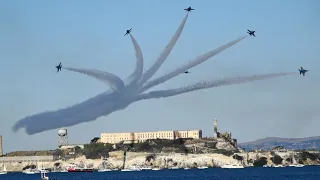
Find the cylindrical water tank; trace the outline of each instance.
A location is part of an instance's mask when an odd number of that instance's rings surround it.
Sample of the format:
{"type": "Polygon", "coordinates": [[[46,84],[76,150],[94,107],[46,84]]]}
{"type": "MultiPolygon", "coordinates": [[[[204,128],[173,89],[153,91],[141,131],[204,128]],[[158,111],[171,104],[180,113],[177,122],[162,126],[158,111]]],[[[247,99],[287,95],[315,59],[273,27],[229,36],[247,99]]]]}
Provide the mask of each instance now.
{"type": "Polygon", "coordinates": [[[67,129],[58,129],[58,134],[59,136],[63,136],[67,135],[67,129]]]}

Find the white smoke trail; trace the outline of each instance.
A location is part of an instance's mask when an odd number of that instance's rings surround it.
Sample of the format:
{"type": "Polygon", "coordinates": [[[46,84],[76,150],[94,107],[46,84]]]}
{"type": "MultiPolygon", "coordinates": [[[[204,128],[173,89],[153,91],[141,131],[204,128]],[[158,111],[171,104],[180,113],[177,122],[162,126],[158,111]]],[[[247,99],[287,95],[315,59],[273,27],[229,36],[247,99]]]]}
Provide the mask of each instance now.
{"type": "Polygon", "coordinates": [[[39,113],[31,116],[28,116],[18,121],[11,129],[15,132],[22,128],[26,128],[27,134],[31,135],[42,132],[48,130],[64,127],[70,126],[81,123],[95,120],[101,116],[105,116],[111,113],[124,108],[130,104],[124,99],[122,99],[122,93],[117,91],[115,92],[106,91],[106,92],[97,95],[85,101],[66,108],[53,111],[39,113]]]}
{"type": "Polygon", "coordinates": [[[186,21],[188,17],[188,12],[182,21],[176,32],[170,41],[167,45],[164,50],[154,64],[144,73],[139,81],[139,85],[142,85],[153,76],[156,72],[161,66],[169,55],[173,48],[180,36],[182,32],[185,25],[186,21]]]}
{"type": "Polygon", "coordinates": [[[230,47],[236,44],[247,37],[248,36],[244,36],[240,38],[239,38],[221,46],[204,54],[200,56],[194,60],[183,66],[165,75],[155,79],[151,81],[146,83],[139,91],[139,93],[141,93],[157,85],[165,82],[175,77],[189,69],[190,69],[204,62],[214,56],[225,50],[230,47]]]}
{"type": "Polygon", "coordinates": [[[106,72],[97,70],[87,69],[82,69],[66,67],[64,69],[75,72],[87,75],[99,80],[110,86],[112,90],[117,91],[115,90],[120,90],[124,88],[124,82],[117,76],[111,73],[106,72]]]}
{"type": "Polygon", "coordinates": [[[143,54],[141,48],[134,37],[130,34],[129,34],[131,39],[134,46],[134,47],[136,54],[136,64],[135,71],[130,75],[128,79],[129,79],[129,85],[127,86],[131,86],[131,85],[136,83],[140,78],[143,72],[143,67],[144,61],[143,54]]]}
{"type": "Polygon", "coordinates": [[[230,85],[244,83],[261,80],[272,78],[289,75],[294,74],[296,74],[296,72],[292,72],[288,73],[276,73],[272,74],[256,75],[251,76],[235,77],[222,79],[220,80],[206,81],[183,87],[175,89],[167,90],[151,91],[151,92],[139,95],[137,97],[134,101],[137,101],[145,99],[162,98],[173,96],[193,91],[215,87],[225,86],[230,85]]]}

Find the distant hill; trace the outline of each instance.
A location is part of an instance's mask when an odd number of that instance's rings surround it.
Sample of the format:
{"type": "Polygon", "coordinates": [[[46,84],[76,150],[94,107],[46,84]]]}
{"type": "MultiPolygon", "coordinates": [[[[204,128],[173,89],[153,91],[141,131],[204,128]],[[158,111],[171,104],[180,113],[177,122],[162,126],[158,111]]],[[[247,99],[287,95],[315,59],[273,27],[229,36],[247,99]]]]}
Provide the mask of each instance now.
{"type": "Polygon", "coordinates": [[[277,146],[282,146],[288,149],[298,150],[299,149],[320,149],[320,136],[314,136],[316,137],[296,138],[288,138],[272,137],[268,137],[263,139],[259,139],[255,141],[242,143],[238,143],[238,146],[245,149],[246,151],[258,148],[260,149],[269,150],[277,146]]]}

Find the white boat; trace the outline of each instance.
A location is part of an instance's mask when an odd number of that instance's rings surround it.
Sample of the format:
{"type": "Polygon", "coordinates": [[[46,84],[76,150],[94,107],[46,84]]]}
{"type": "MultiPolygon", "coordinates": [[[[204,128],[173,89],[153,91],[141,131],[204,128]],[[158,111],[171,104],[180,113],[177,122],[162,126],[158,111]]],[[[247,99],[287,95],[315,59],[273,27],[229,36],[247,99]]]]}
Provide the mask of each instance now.
{"type": "Polygon", "coordinates": [[[185,168],[184,169],[184,170],[188,170],[191,169],[187,167],[185,168]]]}
{"type": "Polygon", "coordinates": [[[102,168],[101,166],[98,170],[98,172],[107,172],[112,171],[112,169],[108,169],[106,164],[108,163],[105,161],[102,163],[102,168]]]}
{"type": "Polygon", "coordinates": [[[25,170],[21,173],[28,174],[36,174],[40,173],[40,171],[36,169],[32,169],[30,168],[25,170]]]}
{"type": "Polygon", "coordinates": [[[132,166],[127,169],[123,169],[120,171],[141,171],[141,168],[138,166],[132,166]]]}
{"type": "Polygon", "coordinates": [[[294,157],[294,152],[292,152],[292,156],[291,161],[292,159],[292,164],[288,166],[291,167],[297,167],[300,168],[305,166],[302,164],[297,163],[296,159],[294,157]]]}
{"type": "Polygon", "coordinates": [[[176,170],[174,169],[179,169],[181,168],[174,166],[176,167],[172,167],[169,169],[176,170]]]}
{"type": "Polygon", "coordinates": [[[276,165],[273,167],[278,168],[285,167],[282,165],[276,165]]]}
{"type": "Polygon", "coordinates": [[[232,164],[230,165],[229,164],[221,166],[221,168],[225,168],[229,169],[234,168],[244,168],[244,166],[237,164],[232,164]]]}
{"type": "Polygon", "coordinates": [[[45,171],[41,171],[41,180],[49,180],[49,177],[46,176],[46,172],[45,171]]]}
{"type": "Polygon", "coordinates": [[[145,167],[141,167],[141,170],[149,170],[153,169],[149,166],[145,167]]]}
{"type": "Polygon", "coordinates": [[[41,172],[45,173],[49,173],[51,172],[47,169],[42,167],[42,168],[38,170],[41,172]]]}
{"type": "Polygon", "coordinates": [[[154,171],[162,170],[160,168],[152,168],[153,172],[154,171]]]}
{"type": "Polygon", "coordinates": [[[202,166],[198,167],[198,169],[205,169],[209,168],[205,166],[202,166]]]}
{"type": "Polygon", "coordinates": [[[0,171],[0,175],[2,175],[7,174],[7,170],[5,165],[3,163],[3,170],[0,171]]]}
{"type": "Polygon", "coordinates": [[[99,169],[98,172],[107,172],[112,171],[112,169],[99,169]]]}

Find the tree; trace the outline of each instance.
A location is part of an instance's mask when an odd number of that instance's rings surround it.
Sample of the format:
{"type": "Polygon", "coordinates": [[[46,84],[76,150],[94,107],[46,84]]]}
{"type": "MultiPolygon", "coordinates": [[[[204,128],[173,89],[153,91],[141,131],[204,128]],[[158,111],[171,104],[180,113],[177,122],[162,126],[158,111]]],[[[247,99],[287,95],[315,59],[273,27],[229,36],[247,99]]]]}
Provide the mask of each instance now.
{"type": "Polygon", "coordinates": [[[263,157],[260,158],[255,161],[254,161],[253,165],[256,167],[262,167],[262,166],[267,164],[267,158],[263,157]]]}
{"type": "Polygon", "coordinates": [[[272,157],[272,161],[273,163],[279,165],[277,164],[282,164],[283,159],[278,155],[275,154],[273,158],[272,157]]]}
{"type": "Polygon", "coordinates": [[[112,145],[111,144],[97,143],[92,143],[90,144],[86,144],[85,143],[83,152],[87,159],[100,159],[102,155],[104,158],[105,156],[105,158],[109,156],[108,152],[109,153],[112,149],[112,145]]]}

